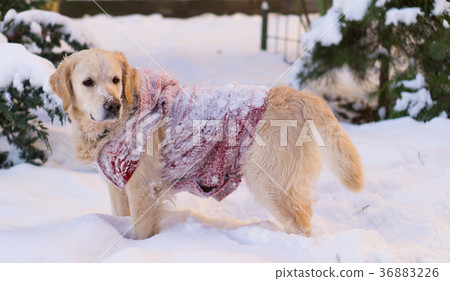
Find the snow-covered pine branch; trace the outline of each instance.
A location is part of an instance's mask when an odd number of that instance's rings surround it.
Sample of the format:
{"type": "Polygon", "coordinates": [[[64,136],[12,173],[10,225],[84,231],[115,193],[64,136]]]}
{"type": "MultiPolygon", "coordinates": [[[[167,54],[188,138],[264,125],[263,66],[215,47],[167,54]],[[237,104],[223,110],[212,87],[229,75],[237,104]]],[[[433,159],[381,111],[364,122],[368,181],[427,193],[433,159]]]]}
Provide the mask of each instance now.
{"type": "MultiPolygon", "coordinates": [[[[293,70],[297,72],[291,75],[291,83],[303,87],[328,79],[334,80],[347,70],[357,83],[372,82],[376,88],[360,98],[362,102],[368,104],[369,96],[378,98],[373,102],[377,104],[362,111],[369,119],[356,112],[359,116],[349,119],[353,122],[365,122],[408,115],[420,120],[427,120],[443,114],[450,114],[450,85],[449,81],[450,61],[450,3],[445,0],[413,1],[402,0],[334,0],[332,6],[325,15],[315,20],[311,25],[311,30],[302,36],[302,46],[308,52],[293,70]],[[398,81],[407,81],[422,76],[426,82],[424,86],[413,91],[407,89],[398,81]]],[[[338,105],[342,108],[355,108],[353,103],[338,105]]],[[[333,86],[330,82],[328,92],[333,92],[333,86]]]]}
{"type": "Polygon", "coordinates": [[[47,129],[41,120],[45,117],[51,120],[58,119],[62,122],[63,116],[61,101],[52,92],[49,82],[49,77],[54,71],[54,67],[51,62],[28,51],[21,44],[7,43],[0,43],[0,142],[9,144],[8,151],[0,152],[0,167],[7,166],[23,161],[40,165],[46,160],[47,156],[44,149],[50,150],[47,135],[47,129]],[[39,139],[44,145],[37,145],[39,139]]]}
{"type": "Polygon", "coordinates": [[[30,10],[17,13],[15,10],[11,9],[7,13],[0,28],[0,32],[7,37],[9,42],[19,43],[24,45],[28,50],[53,62],[55,65],[59,63],[63,57],[77,51],[95,46],[95,40],[88,30],[84,29],[75,21],[67,17],[54,12],[39,10],[30,10]]]}

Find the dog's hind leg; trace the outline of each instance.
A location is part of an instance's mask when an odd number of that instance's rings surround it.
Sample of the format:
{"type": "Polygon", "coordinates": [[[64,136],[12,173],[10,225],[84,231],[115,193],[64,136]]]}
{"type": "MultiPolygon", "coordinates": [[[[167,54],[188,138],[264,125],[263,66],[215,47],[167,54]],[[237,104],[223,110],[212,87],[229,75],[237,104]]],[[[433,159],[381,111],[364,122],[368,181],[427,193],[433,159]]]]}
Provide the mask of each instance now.
{"type": "Polygon", "coordinates": [[[276,148],[252,146],[252,150],[247,157],[245,167],[245,176],[250,190],[257,200],[261,202],[274,216],[282,225],[284,229],[287,233],[296,233],[310,236],[311,232],[312,202],[312,196],[321,168],[321,157],[318,148],[312,144],[308,144],[301,147],[278,147],[276,148]]]}
{"type": "Polygon", "coordinates": [[[312,198],[322,166],[321,163],[321,155],[318,148],[314,145],[309,144],[301,148],[302,155],[298,160],[298,165],[292,176],[293,179],[290,187],[286,190],[289,198],[288,203],[283,200],[280,200],[279,204],[287,204],[288,212],[292,215],[293,219],[289,219],[289,216],[284,222],[281,221],[287,232],[300,232],[310,236],[311,232],[312,205],[312,198]]]}

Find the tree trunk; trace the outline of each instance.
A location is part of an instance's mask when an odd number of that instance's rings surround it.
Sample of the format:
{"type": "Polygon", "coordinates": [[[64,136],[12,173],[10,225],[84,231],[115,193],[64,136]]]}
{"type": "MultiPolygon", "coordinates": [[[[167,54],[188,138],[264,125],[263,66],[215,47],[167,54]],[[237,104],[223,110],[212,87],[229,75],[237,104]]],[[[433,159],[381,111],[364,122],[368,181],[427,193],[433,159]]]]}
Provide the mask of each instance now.
{"type": "Polygon", "coordinates": [[[379,77],[379,90],[378,105],[378,109],[385,107],[386,113],[390,112],[388,96],[389,88],[388,90],[387,82],[389,81],[390,55],[390,51],[391,47],[385,39],[389,37],[391,33],[387,32],[385,24],[382,19],[378,24],[378,29],[379,43],[380,47],[386,49],[388,54],[382,54],[380,57],[381,63],[379,77]]]}
{"type": "MultiPolygon", "coordinates": [[[[378,99],[378,108],[385,107],[387,107],[388,99],[387,94],[388,96],[388,88],[385,84],[388,82],[389,78],[389,58],[383,56],[381,59],[381,64],[379,76],[379,91],[380,91],[378,99]]],[[[388,110],[388,108],[385,109],[388,110]]]]}

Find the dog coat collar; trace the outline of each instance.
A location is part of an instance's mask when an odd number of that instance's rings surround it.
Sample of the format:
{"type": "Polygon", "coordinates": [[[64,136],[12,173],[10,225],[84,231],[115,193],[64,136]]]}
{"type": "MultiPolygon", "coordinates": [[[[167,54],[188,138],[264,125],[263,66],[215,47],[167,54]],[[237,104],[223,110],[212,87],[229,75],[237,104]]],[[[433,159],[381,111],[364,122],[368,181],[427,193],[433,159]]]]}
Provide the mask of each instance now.
{"type": "Polygon", "coordinates": [[[135,170],[143,153],[149,154],[153,148],[146,152],[146,148],[151,140],[152,133],[162,125],[166,133],[160,149],[160,157],[163,165],[162,172],[162,179],[173,184],[173,188],[180,191],[186,191],[202,197],[212,197],[219,201],[235,190],[241,181],[243,175],[241,170],[244,158],[253,140],[258,124],[266,109],[268,88],[263,86],[247,86],[234,83],[221,87],[180,87],[176,81],[161,71],[154,71],[138,68],[141,79],[141,85],[138,93],[139,99],[139,108],[116,139],[109,142],[102,148],[95,164],[98,171],[119,189],[124,189],[135,170]]]}

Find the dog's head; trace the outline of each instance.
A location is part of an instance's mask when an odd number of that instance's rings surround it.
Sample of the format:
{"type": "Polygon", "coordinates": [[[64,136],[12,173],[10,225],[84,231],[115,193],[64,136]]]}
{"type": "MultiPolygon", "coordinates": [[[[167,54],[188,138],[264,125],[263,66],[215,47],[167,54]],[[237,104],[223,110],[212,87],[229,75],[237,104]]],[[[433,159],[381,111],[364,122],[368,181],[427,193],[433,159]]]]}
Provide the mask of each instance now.
{"type": "Polygon", "coordinates": [[[109,121],[119,119],[122,115],[125,103],[132,104],[134,95],[137,93],[138,81],[136,70],[129,65],[123,53],[119,52],[112,52],[98,49],[82,50],[64,59],[50,79],[50,83],[53,90],[63,101],[63,110],[68,112],[70,108],[76,108],[80,113],[96,122],[109,121]]]}

